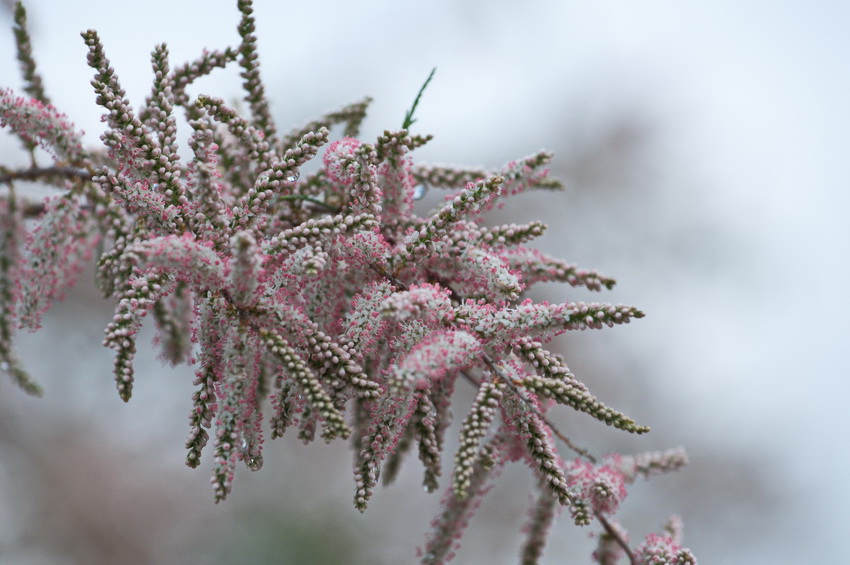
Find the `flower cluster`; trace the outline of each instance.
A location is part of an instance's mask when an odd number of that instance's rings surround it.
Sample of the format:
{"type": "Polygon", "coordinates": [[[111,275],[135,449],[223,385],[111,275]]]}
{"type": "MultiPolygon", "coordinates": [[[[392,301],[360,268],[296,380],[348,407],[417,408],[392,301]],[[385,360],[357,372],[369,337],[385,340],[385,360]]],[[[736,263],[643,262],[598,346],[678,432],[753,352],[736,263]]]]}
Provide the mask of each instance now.
{"type": "Polygon", "coordinates": [[[653,535],[632,551],[624,530],[610,521],[636,476],[677,469],[686,462],[682,452],[609,457],[600,462],[560,433],[546,414],[554,405],[563,404],[619,429],[640,435],[650,430],[599,400],[545,344],[563,332],[623,325],[644,314],[634,307],[594,302],[535,303],[524,295],[536,283],[558,281],[595,291],[614,286],[613,279],[548,256],[528,245],[546,229],[540,222],[487,227],[481,215],[522,191],[561,187],[547,172],[551,154],[542,151],[493,171],[416,165],[411,153],[431,138],[410,134],[414,104],[401,130],[384,132],[372,143],[356,139],[369,100],[351,104],[282,136],[271,118],[260,75],[251,1],[240,0],[239,45],[219,51],[205,51],[194,61],[172,69],[166,45],[156,45],[152,54],[153,88],[138,112],[128,100],[96,31],[83,32],[95,94],[107,126],[101,151],[84,150],[71,123],[48,102],[35,69],[22,6],[16,12],[16,34],[28,97],[0,92],[0,124],[16,133],[34,157],[31,169],[1,171],[6,190],[0,199],[0,363],[19,384],[34,393],[36,387],[12,354],[12,334],[16,328],[37,329],[41,315],[74,280],[98,243],[97,281],[104,294],[116,301],[115,315],[105,332],[104,345],[115,351],[114,376],[120,398],[130,400],[135,382],[133,367],[138,332],[148,314],[153,316],[163,360],[196,364],[186,463],[198,467],[211,435],[215,501],[229,496],[240,461],[254,472],[262,467],[265,427],[274,439],[292,430],[302,441],[349,439],[354,449],[355,507],[365,511],[379,478],[392,481],[405,454],[416,446],[428,492],[438,488],[443,469],[443,451],[456,383],[477,388],[477,394],[460,427],[460,439],[443,504],[421,556],[423,563],[442,563],[452,558],[461,533],[502,466],[519,460],[528,465],[540,486],[521,560],[537,563],[558,506],[566,507],[577,525],[602,524],[597,561],[608,564],[627,554],[633,563],[695,563],[673,536],[653,535]],[[197,79],[232,62],[241,66],[248,118],[212,96],[189,97],[185,89],[197,79]],[[18,194],[18,183],[40,180],[59,189],[40,205],[18,194]],[[428,187],[448,191],[443,205],[422,217],[413,204],[428,187]],[[188,162],[178,152],[174,116],[182,109],[190,126],[188,162]],[[35,147],[45,147],[55,163],[50,167],[35,166],[35,147]],[[558,452],[559,439],[579,456],[568,462],[558,452]],[[313,160],[322,162],[314,173],[301,175],[302,166],[313,160]],[[343,125],[342,137],[331,142],[334,127],[343,125]]]}

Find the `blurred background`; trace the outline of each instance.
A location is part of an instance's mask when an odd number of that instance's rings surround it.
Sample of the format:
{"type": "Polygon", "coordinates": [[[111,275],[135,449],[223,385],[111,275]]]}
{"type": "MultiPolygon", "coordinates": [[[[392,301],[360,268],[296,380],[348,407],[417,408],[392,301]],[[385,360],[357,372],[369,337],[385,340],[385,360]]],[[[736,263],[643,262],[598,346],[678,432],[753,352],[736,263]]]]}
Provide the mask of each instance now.
{"type": "MultiPolygon", "coordinates": [[[[414,132],[435,134],[434,141],[414,154],[417,161],[496,167],[544,147],[556,153],[552,171],[569,187],[562,194],[524,194],[492,217],[495,222],[544,219],[551,227],[539,243],[543,250],[618,278],[615,290],[602,296],[551,284],[536,290],[535,297],[555,301],[601,299],[638,305],[648,316],[628,326],[562,336],[557,345],[575,374],[605,401],[654,428],[646,437],[625,436],[561,408],[553,417],[574,440],[598,453],[686,447],[693,461],[683,472],[635,485],[618,517],[637,541],[676,512],[684,517],[686,543],[705,564],[842,563],[850,500],[847,416],[850,306],[842,297],[848,282],[850,131],[850,4],[834,1],[792,2],[528,1],[334,2],[289,3],[255,0],[261,67],[278,125],[283,131],[367,94],[375,98],[362,139],[396,128],[432,66],[438,70],[419,107],[414,132]]],[[[87,273],[74,293],[47,315],[42,331],[18,336],[19,355],[45,389],[44,399],[28,398],[4,379],[0,383],[0,562],[29,565],[298,563],[411,564],[440,499],[422,492],[419,462],[409,461],[396,484],[378,492],[365,516],[353,510],[351,457],[336,445],[301,446],[293,436],[267,443],[265,468],[255,475],[240,467],[231,498],[214,506],[207,464],[195,471],[183,466],[192,372],[160,365],[141,337],[134,398],[125,406],[113,388],[110,352],[99,345],[113,308],[93,291],[87,273]]],[[[131,101],[140,105],[150,86],[150,53],[155,43],[168,42],[172,66],[237,42],[235,1],[27,1],[34,50],[50,97],[95,142],[102,131],[79,31],[96,29],[131,101]]],[[[456,563],[516,564],[532,485],[527,468],[508,468],[470,525],[456,563]]],[[[593,545],[587,534],[562,518],[551,537],[544,564],[587,562],[593,545]]],[[[240,96],[236,69],[211,75],[192,90],[233,100],[240,96]]],[[[21,90],[11,30],[0,43],[0,85],[21,90]]],[[[24,162],[15,140],[2,134],[3,164],[24,162]]],[[[459,391],[456,419],[472,399],[472,391],[459,391]]],[[[0,24],[12,28],[10,2],[5,3],[0,24]]],[[[424,213],[440,198],[434,193],[420,203],[424,213]]]]}

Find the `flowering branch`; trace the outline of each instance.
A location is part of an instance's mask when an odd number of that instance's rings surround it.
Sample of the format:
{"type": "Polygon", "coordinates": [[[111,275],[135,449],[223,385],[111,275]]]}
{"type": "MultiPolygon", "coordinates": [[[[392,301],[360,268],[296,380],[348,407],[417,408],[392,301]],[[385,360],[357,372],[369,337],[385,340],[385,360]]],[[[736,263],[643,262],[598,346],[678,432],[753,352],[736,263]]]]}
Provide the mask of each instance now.
{"type": "Polygon", "coordinates": [[[386,130],[370,143],[356,138],[370,100],[357,101],[279,136],[260,75],[252,1],[239,0],[238,45],[204,53],[192,62],[172,67],[165,43],[152,51],[153,86],[140,111],[133,110],[96,31],[84,32],[96,103],[104,109],[103,150],[85,150],[71,122],[49,104],[36,69],[22,6],[17,8],[15,33],[27,97],[5,90],[0,95],[0,124],[18,134],[29,151],[41,146],[54,163],[0,171],[0,254],[0,368],[28,393],[40,392],[13,355],[15,329],[38,329],[42,314],[65,295],[97,244],[102,246],[95,275],[99,288],[117,304],[102,343],[115,352],[113,371],[120,399],[128,401],[137,383],[134,368],[138,332],[150,312],[162,358],[169,363],[196,362],[185,463],[197,468],[212,434],[214,500],[231,496],[240,461],[253,472],[262,468],[265,429],[276,439],[292,428],[302,441],[348,439],[354,451],[354,507],[364,512],[381,477],[386,484],[396,476],[406,454],[415,449],[424,468],[423,486],[430,492],[438,489],[457,380],[473,384],[478,394],[459,424],[459,444],[442,506],[421,556],[422,563],[445,563],[455,555],[461,535],[499,470],[508,463],[524,461],[540,486],[521,557],[525,564],[538,561],[559,507],[566,507],[576,525],[601,524],[596,562],[613,565],[624,554],[631,563],[696,563],[689,550],[682,548],[678,521],[634,547],[612,519],[635,479],[678,469],[688,461],[682,451],[597,457],[557,430],[548,411],[564,405],[625,432],[643,434],[650,429],[600,401],[545,344],[561,333],[618,326],[645,315],[635,307],[597,302],[534,303],[525,293],[538,282],[560,282],[594,291],[613,288],[612,278],[547,255],[529,245],[547,229],[541,222],[487,226],[482,215],[528,189],[562,187],[547,171],[553,155],[543,150],[494,170],[416,164],[412,153],[432,138],[408,134],[432,70],[397,131],[386,130]],[[212,95],[189,96],[187,89],[196,79],[235,62],[241,67],[247,118],[212,95]],[[59,191],[39,205],[18,197],[17,183],[45,182],[59,191]],[[419,216],[415,203],[429,187],[449,190],[443,207],[419,216]],[[175,115],[181,108],[189,122],[188,154],[179,152],[175,115]],[[572,461],[561,458],[556,439],[579,456],[572,461]]]}

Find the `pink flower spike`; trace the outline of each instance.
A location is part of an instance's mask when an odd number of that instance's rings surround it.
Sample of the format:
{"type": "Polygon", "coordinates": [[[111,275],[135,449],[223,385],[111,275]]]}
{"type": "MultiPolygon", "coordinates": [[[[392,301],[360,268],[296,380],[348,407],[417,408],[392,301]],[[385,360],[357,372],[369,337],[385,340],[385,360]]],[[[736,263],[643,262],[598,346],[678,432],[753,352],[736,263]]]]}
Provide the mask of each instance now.
{"type": "Polygon", "coordinates": [[[697,565],[697,559],[689,549],[683,548],[674,542],[671,537],[652,533],[646,536],[646,540],[635,550],[636,565],[697,565]]]}
{"type": "Polygon", "coordinates": [[[583,499],[588,502],[594,512],[609,515],[614,514],[626,496],[625,482],[622,475],[610,467],[606,466],[596,466],[585,461],[576,461],[570,471],[569,482],[570,486],[578,491],[583,499]]]}
{"type": "Polygon", "coordinates": [[[260,73],[253,0],[238,0],[238,43],[173,67],[166,44],[155,45],[151,54],[152,85],[141,105],[129,100],[96,30],[82,32],[93,92],[105,129],[96,148],[82,149],[81,134],[49,102],[38,74],[21,1],[14,9],[14,31],[26,98],[0,87],[0,124],[22,140],[25,154],[0,165],[0,370],[27,392],[39,392],[14,355],[15,330],[40,326],[42,315],[73,284],[84,267],[96,260],[95,284],[115,309],[102,343],[113,351],[113,375],[121,400],[128,401],[136,384],[137,340],[146,317],[153,317],[154,344],[164,362],[194,366],[185,463],[196,469],[207,447],[215,502],[229,497],[240,462],[254,472],[263,466],[264,420],[268,419],[272,439],[288,434],[307,444],[319,438],[354,452],[354,507],[364,512],[381,481],[388,486],[417,455],[424,468],[423,489],[434,492],[444,472],[451,482],[420,557],[421,565],[444,564],[459,554],[460,537],[505,462],[525,463],[537,491],[520,560],[539,563],[555,518],[565,507],[576,526],[598,523],[604,531],[593,559],[603,565],[614,565],[624,552],[634,565],[637,550],[644,565],[695,563],[682,545],[682,523],[674,519],[635,551],[613,518],[633,481],[680,468],[688,461],[682,450],[598,458],[582,445],[599,443],[575,426],[566,434],[556,424],[569,408],[626,433],[643,434],[650,429],[600,401],[548,344],[567,331],[609,328],[644,316],[634,306],[563,299],[557,304],[533,299],[531,286],[539,282],[560,282],[568,293],[611,289],[615,280],[532,248],[547,226],[539,221],[493,225],[487,213],[523,191],[562,187],[548,172],[552,154],[542,150],[496,169],[418,164],[418,150],[434,137],[413,131],[414,113],[435,72],[430,73],[399,128],[358,140],[370,99],[358,100],[280,134],[260,73]],[[197,93],[198,80],[235,62],[244,89],[242,101],[229,105],[219,98],[197,93]],[[460,431],[450,471],[442,463],[453,419],[460,431]],[[565,462],[562,450],[571,449],[580,459],[565,462]],[[42,187],[54,191],[42,202],[42,187]]]}
{"type": "Polygon", "coordinates": [[[409,390],[413,388],[421,390],[428,388],[433,381],[443,378],[472,365],[479,359],[482,352],[481,343],[470,333],[463,331],[439,330],[427,335],[406,354],[398,363],[390,380],[390,387],[396,391],[409,390]]]}
{"type": "Polygon", "coordinates": [[[82,147],[82,132],[76,130],[66,115],[59,112],[51,104],[45,104],[34,98],[30,99],[18,96],[10,89],[0,90],[0,126],[9,127],[26,142],[38,144],[57,160],[80,164],[85,161],[86,155],[82,147]]]}
{"type": "Polygon", "coordinates": [[[413,285],[407,291],[397,292],[383,302],[382,313],[386,316],[391,316],[400,322],[412,318],[420,318],[433,324],[448,322],[454,318],[454,313],[450,299],[451,291],[438,285],[424,283],[420,285],[413,285]]]}

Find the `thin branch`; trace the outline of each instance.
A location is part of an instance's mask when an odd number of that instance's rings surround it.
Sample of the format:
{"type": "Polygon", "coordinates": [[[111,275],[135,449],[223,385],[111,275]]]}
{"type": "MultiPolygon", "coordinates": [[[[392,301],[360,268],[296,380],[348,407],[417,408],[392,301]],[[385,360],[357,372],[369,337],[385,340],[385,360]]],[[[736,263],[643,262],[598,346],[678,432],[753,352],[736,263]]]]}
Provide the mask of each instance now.
{"type": "Polygon", "coordinates": [[[608,535],[612,537],[615,541],[625,552],[631,565],[636,565],[636,559],[627,542],[622,537],[618,531],[613,527],[601,513],[596,512],[595,516],[602,525],[608,535]]]}
{"type": "Polygon", "coordinates": [[[36,181],[48,178],[60,177],[74,180],[91,181],[92,174],[90,171],[69,166],[55,166],[51,167],[36,167],[27,169],[12,171],[4,168],[0,174],[0,184],[7,184],[17,180],[28,181],[36,181]]]}
{"type": "Polygon", "coordinates": [[[322,201],[308,196],[302,195],[282,195],[277,198],[281,200],[292,201],[306,201],[325,209],[333,213],[339,213],[339,209],[329,205],[322,201]]]}
{"type": "Polygon", "coordinates": [[[586,449],[576,445],[560,431],[557,427],[536,405],[523,395],[521,394],[515,382],[505,376],[488,355],[484,354],[482,358],[484,362],[511,390],[529,409],[549,427],[555,436],[559,439],[571,450],[592,463],[596,463],[597,459],[586,449]]]}
{"type": "Polygon", "coordinates": [[[471,384],[477,388],[480,387],[481,383],[474,378],[466,371],[461,371],[462,376],[471,384]]]}

